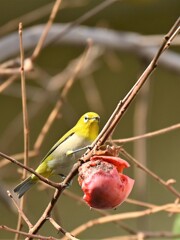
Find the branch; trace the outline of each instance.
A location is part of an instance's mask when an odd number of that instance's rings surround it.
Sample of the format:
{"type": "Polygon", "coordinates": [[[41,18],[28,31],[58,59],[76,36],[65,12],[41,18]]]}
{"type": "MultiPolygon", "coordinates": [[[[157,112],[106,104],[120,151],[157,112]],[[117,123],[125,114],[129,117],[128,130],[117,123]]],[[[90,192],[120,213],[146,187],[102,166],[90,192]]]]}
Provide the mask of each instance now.
{"type": "Polygon", "coordinates": [[[13,202],[19,213],[24,220],[30,229],[31,228],[34,226],[32,224],[22,210],[23,209],[20,209],[18,205],[14,199],[11,193],[9,192],[11,191],[7,191],[8,196],[12,199],[13,202]]]}
{"type": "Polygon", "coordinates": [[[0,85],[0,94],[2,92],[9,86],[17,79],[17,75],[13,75],[10,77],[0,85]]]}
{"type": "Polygon", "coordinates": [[[68,232],[61,227],[53,218],[49,217],[48,219],[53,226],[59,231],[61,231],[68,239],[75,240],[79,240],[73,236],[68,232]]]}
{"type": "Polygon", "coordinates": [[[59,8],[60,4],[61,4],[61,0],[56,0],[56,1],[53,7],[48,21],[45,26],[43,30],[43,32],[33,53],[31,57],[32,60],[34,60],[39,54],[42,48],[49,31],[52,25],[59,8]]]}
{"type": "Polygon", "coordinates": [[[140,168],[155,179],[164,186],[176,196],[180,199],[180,194],[171,184],[171,182],[167,181],[165,181],[162,179],[157,175],[146,167],[144,166],[129,154],[123,149],[121,149],[121,153],[130,160],[134,163],[136,164],[136,166],[140,168]]]}
{"type": "Polygon", "coordinates": [[[57,238],[51,237],[47,237],[39,235],[31,234],[21,231],[17,231],[17,230],[11,228],[4,225],[0,225],[0,229],[3,230],[11,232],[22,235],[28,237],[35,238],[41,240],[58,240],[57,238]]]}
{"type": "MultiPolygon", "coordinates": [[[[83,26],[76,26],[62,38],[58,39],[54,44],[62,44],[79,45],[86,45],[86,40],[89,38],[93,39],[93,42],[106,48],[113,49],[117,51],[121,51],[125,52],[132,53],[141,58],[143,57],[147,61],[151,60],[157,51],[158,50],[157,43],[145,46],[144,42],[144,38],[148,39],[148,36],[144,36],[137,33],[127,32],[120,32],[108,29],[95,27],[97,28],[83,26]]],[[[18,37],[16,33],[12,33],[7,36],[0,39],[0,53],[1,51],[0,60],[1,62],[18,54],[18,37]]],[[[45,25],[38,25],[36,26],[27,28],[23,31],[24,47],[25,51],[32,49],[35,47],[43,30],[45,25]]],[[[180,73],[180,54],[170,51],[163,55],[159,61],[159,65],[164,68],[175,72],[180,73]]],[[[69,24],[53,24],[46,39],[46,43],[49,44],[51,40],[57,37],[69,24]]]]}
{"type": "MultiPolygon", "coordinates": [[[[33,227],[33,228],[30,229],[29,232],[31,234],[37,233],[40,228],[41,228],[48,218],[49,217],[52,210],[58,200],[61,193],[62,193],[63,187],[61,190],[57,189],[55,191],[54,195],[52,199],[46,208],[44,212],[37,222],[33,227]]],[[[29,240],[32,238],[28,238],[25,240],[29,240]]]]}
{"type": "Polygon", "coordinates": [[[176,204],[167,204],[165,205],[156,207],[152,209],[148,209],[141,211],[130,212],[117,214],[109,216],[102,217],[92,220],[89,221],[83,224],[72,231],[70,232],[75,236],[77,236],[78,235],[89,228],[93,227],[96,225],[108,223],[113,221],[117,221],[121,220],[139,218],[148,215],[153,214],[158,212],[163,211],[169,208],[174,206],[176,204]]]}
{"type": "MultiPolygon", "coordinates": [[[[82,199],[83,198],[79,196],[66,189],[64,192],[64,196],[65,195],[71,198],[79,203],[80,203],[87,206],[86,202],[82,199]]],[[[134,229],[130,228],[130,226],[122,221],[114,221],[112,222],[116,224],[116,226],[120,227],[126,231],[131,234],[136,234],[136,231],[134,229]]],[[[103,216],[108,216],[112,214],[108,212],[108,211],[100,209],[94,209],[96,208],[91,209],[91,210],[96,212],[103,216]]],[[[67,238],[63,237],[62,240],[64,240],[67,238]]],[[[126,201],[128,202],[128,198],[126,201]]]]}
{"type": "MultiPolygon", "coordinates": [[[[28,119],[26,93],[25,72],[24,74],[24,52],[23,48],[22,31],[22,27],[23,29],[22,23],[19,23],[19,36],[20,54],[20,58],[21,66],[20,70],[21,74],[21,87],[22,103],[23,121],[24,142],[24,165],[27,166],[28,164],[28,158],[29,140],[29,128],[28,119]]],[[[17,231],[20,231],[23,225],[22,224],[22,215],[21,213],[23,212],[24,204],[25,202],[23,197],[20,202],[20,206],[21,212],[19,210],[19,213],[17,225],[17,231]]],[[[22,178],[25,179],[27,175],[27,173],[25,169],[23,169],[23,171],[22,178]]],[[[18,232],[15,236],[15,240],[18,240],[19,238],[19,234],[18,232]]]]}
{"type": "Polygon", "coordinates": [[[118,143],[122,144],[134,141],[143,139],[144,138],[149,138],[160,135],[161,134],[163,134],[171,131],[176,130],[180,128],[180,123],[178,123],[162,129],[154,131],[144,134],[141,135],[128,138],[120,139],[114,139],[110,141],[114,143],[118,143]]]}
{"type": "MultiPolygon", "coordinates": [[[[18,160],[23,160],[24,155],[24,151],[23,153],[18,153],[11,156],[10,157],[15,160],[15,159],[18,160]]],[[[8,159],[4,158],[2,160],[1,158],[0,164],[0,168],[1,168],[9,164],[11,162],[6,160],[8,159]]],[[[32,157],[30,158],[37,156],[37,152],[33,150],[29,151],[29,157],[32,157]]]]}
{"type": "Polygon", "coordinates": [[[111,238],[104,238],[104,240],[128,240],[126,239],[131,240],[141,240],[147,239],[151,238],[150,239],[154,238],[157,239],[161,238],[170,239],[176,239],[178,240],[180,236],[180,234],[174,234],[170,232],[164,231],[161,231],[157,232],[139,232],[135,235],[121,236],[115,236],[111,238]]]}
{"type": "Polygon", "coordinates": [[[64,187],[62,183],[62,185],[54,182],[46,178],[45,178],[41,175],[36,172],[31,168],[30,168],[27,166],[26,166],[13,158],[1,152],[0,151],[0,156],[8,160],[24,169],[25,169],[29,172],[35,175],[36,176],[42,181],[48,185],[49,185],[55,188],[60,189],[64,187]]]}

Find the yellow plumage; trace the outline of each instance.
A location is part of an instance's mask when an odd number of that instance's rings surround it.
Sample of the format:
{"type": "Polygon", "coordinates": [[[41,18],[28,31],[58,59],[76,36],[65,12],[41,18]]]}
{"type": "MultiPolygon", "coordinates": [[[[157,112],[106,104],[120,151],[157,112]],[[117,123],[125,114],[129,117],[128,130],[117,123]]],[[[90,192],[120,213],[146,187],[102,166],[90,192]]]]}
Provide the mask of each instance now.
{"type": "MultiPolygon", "coordinates": [[[[81,117],[75,126],[66,133],[50,150],[43,159],[39,166],[35,171],[48,179],[52,175],[57,174],[65,176],[67,175],[75,162],[85,151],[87,146],[92,143],[97,136],[99,132],[99,122],[100,118],[98,114],[93,112],[88,112],[81,117]]],[[[25,192],[31,188],[38,180],[38,179],[35,175],[31,175],[30,177],[26,179],[13,190],[18,194],[19,198],[24,195],[25,192]]]]}

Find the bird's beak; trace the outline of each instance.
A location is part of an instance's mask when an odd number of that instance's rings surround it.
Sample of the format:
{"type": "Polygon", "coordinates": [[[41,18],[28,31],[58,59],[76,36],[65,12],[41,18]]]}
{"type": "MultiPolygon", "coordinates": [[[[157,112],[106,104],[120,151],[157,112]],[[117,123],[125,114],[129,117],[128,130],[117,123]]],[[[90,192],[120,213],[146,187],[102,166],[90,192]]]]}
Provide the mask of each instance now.
{"type": "Polygon", "coordinates": [[[93,118],[92,119],[98,122],[100,121],[100,117],[95,117],[93,118]]]}

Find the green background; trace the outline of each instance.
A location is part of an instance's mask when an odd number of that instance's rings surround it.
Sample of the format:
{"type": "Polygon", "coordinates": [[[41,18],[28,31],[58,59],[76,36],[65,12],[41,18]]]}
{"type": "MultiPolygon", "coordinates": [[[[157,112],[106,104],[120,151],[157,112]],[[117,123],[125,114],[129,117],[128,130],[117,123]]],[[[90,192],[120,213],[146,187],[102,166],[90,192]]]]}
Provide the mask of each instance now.
{"type": "MultiPolygon", "coordinates": [[[[147,64],[132,54],[123,52],[111,51],[107,49],[97,62],[97,68],[93,75],[104,108],[98,108],[98,103],[95,109],[91,109],[86,100],[81,83],[76,80],[62,109],[63,117],[55,121],[42,146],[40,156],[32,159],[30,165],[35,167],[43,156],[62,134],[68,130],[85,111],[98,111],[101,116],[101,128],[105,124],[119,100],[123,98],[132,86],[147,64]],[[117,66],[113,67],[109,64],[111,53],[116,58],[117,66]]],[[[119,31],[137,32],[143,34],[166,34],[179,15],[180,0],[135,1],[119,1],[87,21],[82,25],[107,27],[119,31]]],[[[149,91],[147,130],[152,131],[172,125],[179,122],[180,113],[179,102],[180,76],[159,66],[152,76],[149,91]]],[[[147,140],[147,166],[165,180],[172,178],[176,180],[175,188],[179,188],[180,177],[179,144],[180,140],[179,129],[147,140]]],[[[11,154],[23,151],[23,142],[22,119],[14,127],[20,130],[12,139],[11,132],[7,132],[8,126],[21,112],[21,100],[19,96],[20,88],[20,80],[8,89],[17,88],[17,96],[12,95],[10,89],[0,95],[1,118],[0,123],[0,151],[11,154]]],[[[43,50],[35,62],[39,66],[47,71],[52,76],[62,71],[70,61],[81,54],[84,48],[66,45],[52,46],[43,50]]],[[[82,205],[64,195],[59,200],[56,210],[60,218],[60,224],[69,231],[81,224],[100,215],[85,205],[82,205]]],[[[24,1],[16,0],[10,1],[0,0],[1,13],[0,26],[51,1],[39,0],[24,1]]],[[[163,212],[148,217],[145,224],[144,218],[140,221],[135,219],[124,221],[130,226],[138,230],[159,231],[171,231],[174,217],[163,212]]],[[[38,186],[29,192],[26,197],[27,201],[26,211],[27,215],[34,224],[39,218],[52,196],[52,192],[40,191],[38,186]]],[[[176,198],[162,186],[149,176],[147,176],[146,201],[158,205],[173,202],[176,198]]],[[[44,123],[57,99],[55,95],[30,121],[30,148],[32,147],[44,123]]],[[[111,223],[90,228],[79,236],[82,239],[97,239],[126,234],[126,232],[112,223],[111,223]]],[[[64,23],[72,21],[102,1],[90,0],[83,7],[61,9],[54,22],[64,23]]],[[[114,132],[114,138],[123,138],[133,136],[133,123],[136,99],[132,104],[114,132]]],[[[21,179],[14,164],[0,169],[0,179],[3,189],[12,189],[21,179]]],[[[18,215],[0,201],[0,225],[6,225],[15,228],[18,215]]],[[[111,214],[137,210],[136,206],[125,203],[115,210],[111,210],[111,214]]],[[[39,233],[58,237],[57,231],[47,222],[39,233]]],[[[145,197],[138,194],[136,183],[130,197],[141,201],[145,197]]],[[[70,189],[81,196],[83,195],[75,179],[70,189]]],[[[0,239],[12,239],[12,234],[0,230],[0,239]]],[[[27,86],[36,86],[38,81],[33,81],[27,76],[27,86]]],[[[127,172],[129,176],[134,177],[134,167],[132,163],[127,172]]],[[[133,155],[133,143],[123,145],[133,155]]],[[[47,16],[32,24],[47,23],[47,16]]],[[[172,48],[178,52],[180,47],[172,48]]],[[[0,78],[1,82],[7,78],[0,78]]]]}

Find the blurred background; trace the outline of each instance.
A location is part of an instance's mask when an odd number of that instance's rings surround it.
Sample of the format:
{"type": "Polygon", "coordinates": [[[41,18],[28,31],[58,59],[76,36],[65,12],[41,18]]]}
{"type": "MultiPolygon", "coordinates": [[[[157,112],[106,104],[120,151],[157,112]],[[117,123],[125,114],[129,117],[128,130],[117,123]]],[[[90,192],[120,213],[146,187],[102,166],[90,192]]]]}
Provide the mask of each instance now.
{"type": "MultiPolygon", "coordinates": [[[[83,52],[85,48],[85,38],[90,37],[94,43],[88,63],[78,76],[67,96],[58,116],[51,127],[40,149],[39,154],[29,160],[29,165],[34,169],[42,158],[62,134],[72,127],[77,120],[84,112],[91,111],[99,112],[101,119],[101,129],[110,116],[117,104],[127,93],[148,64],[164,36],[169,30],[179,16],[180,0],[139,0],[117,1],[84,22],[68,35],[58,38],[59,35],[67,25],[63,25],[74,21],[102,2],[93,0],[76,1],[68,0],[63,1],[48,37],[57,39],[51,43],[46,41],[46,45],[34,61],[34,70],[26,74],[26,78],[30,136],[30,149],[33,149],[34,144],[48,116],[59,98],[62,88],[72,72],[76,60],[83,52]]],[[[178,37],[171,48],[169,54],[164,54],[158,67],[133,103],[131,105],[113,134],[113,139],[122,139],[164,128],[179,123],[180,113],[179,103],[180,99],[179,91],[180,87],[180,41],[178,37]]],[[[23,1],[19,0],[10,1],[0,0],[1,13],[0,24],[0,60],[2,65],[5,61],[19,57],[18,23],[22,21],[24,27],[23,40],[26,58],[31,56],[44,27],[48,20],[54,1],[40,0],[23,1]]],[[[144,140],[124,143],[123,147],[138,160],[165,180],[176,179],[175,188],[180,189],[180,171],[180,151],[179,146],[180,138],[179,129],[171,132],[144,140]]],[[[4,90],[0,91],[1,122],[0,127],[0,151],[10,155],[23,152],[23,130],[20,76],[4,90]]],[[[131,162],[131,168],[126,171],[128,175],[135,179],[136,183],[130,198],[158,205],[174,202],[176,197],[151,177],[139,170],[131,162]]],[[[0,225],[6,225],[16,228],[18,215],[11,202],[6,195],[6,189],[12,190],[21,178],[21,171],[13,164],[4,164],[4,160],[0,160],[0,225]]],[[[95,211],[64,194],[60,199],[55,209],[55,215],[62,226],[69,231],[91,219],[101,216],[95,211]]],[[[175,216],[162,212],[148,217],[123,221],[130,227],[138,231],[172,231],[175,216]]],[[[53,192],[43,188],[40,184],[26,194],[26,207],[25,211],[32,222],[36,222],[49,202],[53,192]]],[[[104,239],[114,236],[129,235],[125,229],[114,223],[92,227],[78,236],[82,239],[104,239]]],[[[125,203],[115,210],[108,211],[113,214],[145,209],[129,203],[125,203]]],[[[49,236],[59,237],[55,229],[48,223],[40,231],[40,233],[49,236]]],[[[76,179],[69,190],[82,197],[82,193],[76,179]]],[[[0,239],[12,239],[13,234],[0,230],[0,239]]],[[[11,75],[0,74],[0,84],[4,83],[11,75]]],[[[59,181],[59,177],[53,180],[59,181]]]]}

